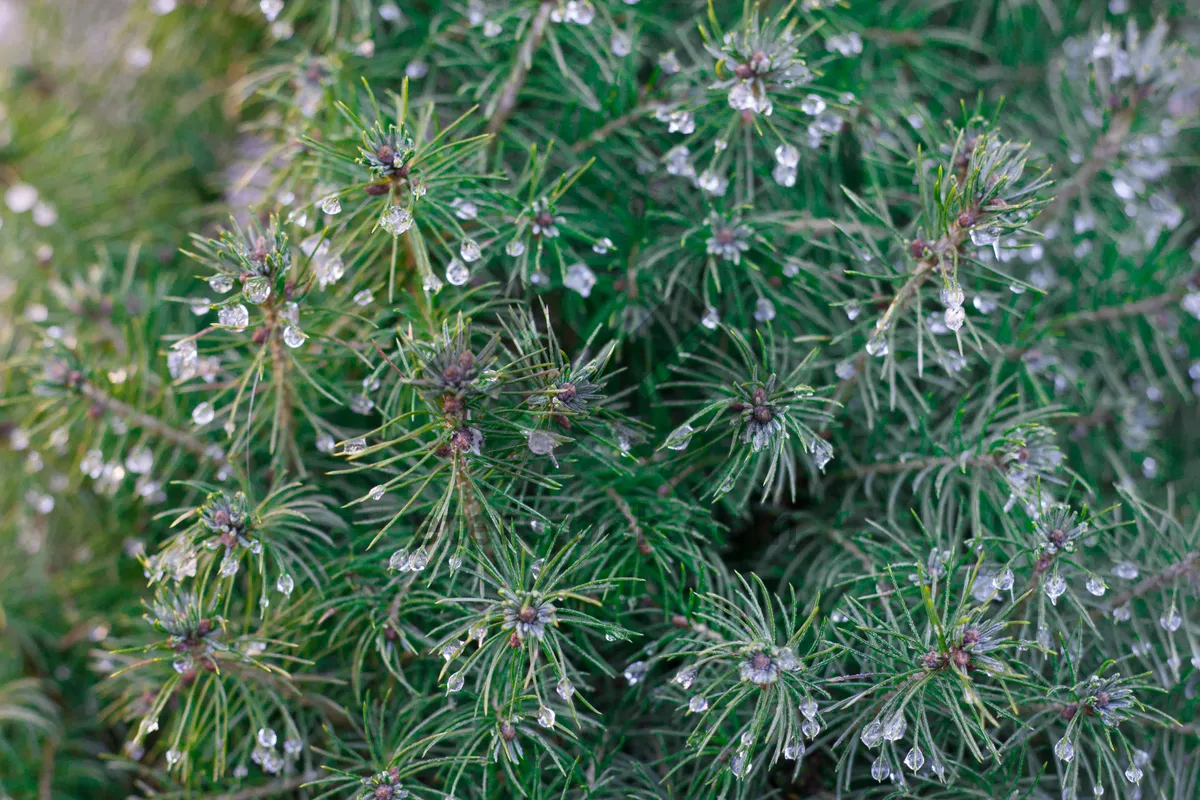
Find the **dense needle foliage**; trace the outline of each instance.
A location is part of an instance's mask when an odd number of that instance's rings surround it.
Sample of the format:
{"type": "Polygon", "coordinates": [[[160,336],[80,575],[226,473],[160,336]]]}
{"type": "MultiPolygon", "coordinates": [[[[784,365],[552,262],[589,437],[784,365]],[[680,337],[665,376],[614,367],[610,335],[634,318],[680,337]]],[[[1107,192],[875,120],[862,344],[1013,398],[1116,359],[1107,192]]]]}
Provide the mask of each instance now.
{"type": "Polygon", "coordinates": [[[1200,794],[1200,251],[1196,170],[1200,100],[1200,4],[1191,0],[134,0],[1,3],[0,184],[0,798],[837,798],[1198,798],[1200,794]]]}

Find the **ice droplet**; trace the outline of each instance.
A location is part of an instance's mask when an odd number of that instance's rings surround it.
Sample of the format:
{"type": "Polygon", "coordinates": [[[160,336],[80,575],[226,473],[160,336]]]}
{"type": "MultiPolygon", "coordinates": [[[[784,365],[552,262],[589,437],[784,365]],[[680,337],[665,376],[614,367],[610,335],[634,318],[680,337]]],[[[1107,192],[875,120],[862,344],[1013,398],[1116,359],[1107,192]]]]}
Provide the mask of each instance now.
{"type": "Polygon", "coordinates": [[[907,767],[914,772],[918,772],[923,766],[925,762],[925,756],[918,746],[914,746],[905,757],[904,762],[907,767]]]}
{"type": "Polygon", "coordinates": [[[1066,737],[1062,737],[1054,746],[1054,753],[1062,762],[1070,762],[1074,757],[1075,751],[1072,743],[1066,737]]]}

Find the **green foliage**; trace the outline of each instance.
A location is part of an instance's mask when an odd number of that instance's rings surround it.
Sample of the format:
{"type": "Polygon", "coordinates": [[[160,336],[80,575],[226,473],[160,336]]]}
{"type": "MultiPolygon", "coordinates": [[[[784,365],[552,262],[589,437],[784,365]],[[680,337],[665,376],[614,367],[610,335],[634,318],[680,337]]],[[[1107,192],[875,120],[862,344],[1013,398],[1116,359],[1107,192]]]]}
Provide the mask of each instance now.
{"type": "Polygon", "coordinates": [[[1198,713],[1200,247],[1195,238],[1200,9],[1195,2],[748,0],[475,0],[447,3],[291,0],[153,0],[107,8],[37,0],[18,13],[36,48],[10,50],[0,90],[0,678],[0,797],[672,798],[677,797],[1194,798],[1200,790],[1198,713]]]}

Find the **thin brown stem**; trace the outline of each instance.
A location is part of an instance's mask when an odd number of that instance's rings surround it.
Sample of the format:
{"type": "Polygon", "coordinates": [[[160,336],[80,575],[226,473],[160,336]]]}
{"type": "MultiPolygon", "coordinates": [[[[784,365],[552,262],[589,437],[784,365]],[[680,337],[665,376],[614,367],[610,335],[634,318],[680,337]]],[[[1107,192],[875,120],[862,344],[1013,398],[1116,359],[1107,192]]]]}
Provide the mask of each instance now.
{"type": "Polygon", "coordinates": [[[961,464],[969,467],[990,469],[998,466],[997,461],[991,457],[973,457],[965,460],[952,456],[944,456],[913,459],[904,461],[883,462],[863,465],[837,473],[835,477],[842,478],[860,478],[872,475],[880,475],[895,474],[916,470],[923,470],[931,467],[957,465],[961,464]]]}
{"type": "Polygon", "coordinates": [[[82,394],[96,407],[122,418],[127,422],[200,457],[223,462],[223,458],[216,455],[218,451],[196,436],[174,428],[155,417],[138,410],[129,404],[110,396],[91,383],[84,383],[81,388],[82,394]]]}
{"type": "Polygon", "coordinates": [[[637,105],[633,110],[611,120],[598,128],[589,135],[572,145],[571,149],[573,153],[580,154],[592,145],[602,142],[614,133],[640,120],[655,109],[656,104],[651,103],[637,105]]]}
{"type": "MultiPolygon", "coordinates": [[[[1114,596],[1110,604],[1110,608],[1118,608],[1130,602],[1134,599],[1139,598],[1165,587],[1181,577],[1200,567],[1200,550],[1194,550],[1189,552],[1179,561],[1169,566],[1158,574],[1144,579],[1127,591],[1114,596]]],[[[1096,609],[1091,612],[1094,618],[1104,616],[1105,612],[1101,609],[1096,609]]]]}
{"type": "Polygon", "coordinates": [[[487,127],[488,133],[494,135],[502,129],[515,109],[519,94],[525,83],[533,62],[533,58],[543,39],[554,5],[550,0],[544,0],[539,7],[522,42],[512,71],[502,90],[487,127]]]}
{"type": "Polygon", "coordinates": [[[212,800],[257,800],[261,798],[276,798],[301,787],[319,778],[323,774],[315,770],[258,786],[246,788],[237,792],[220,795],[211,795],[212,800]]]}

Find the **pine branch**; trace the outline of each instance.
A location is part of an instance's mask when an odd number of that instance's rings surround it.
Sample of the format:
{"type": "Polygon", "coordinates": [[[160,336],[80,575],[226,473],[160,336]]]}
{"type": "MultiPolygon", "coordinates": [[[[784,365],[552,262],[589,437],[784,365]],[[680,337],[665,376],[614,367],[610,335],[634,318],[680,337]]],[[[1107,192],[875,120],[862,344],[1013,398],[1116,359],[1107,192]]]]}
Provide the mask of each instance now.
{"type": "Polygon", "coordinates": [[[251,787],[232,793],[208,795],[213,800],[257,800],[261,798],[276,798],[314,781],[323,774],[317,771],[310,771],[299,775],[278,780],[259,786],[251,787]]]}
{"type": "Polygon", "coordinates": [[[1139,300],[1118,305],[1103,307],[1094,310],[1081,312],[1062,318],[1051,323],[1050,327],[1059,329],[1080,326],[1093,323],[1104,323],[1127,317],[1153,314],[1177,304],[1189,293],[1189,289],[1185,287],[1139,300]]]}
{"type": "Polygon", "coordinates": [[[525,37],[518,51],[517,58],[510,76],[502,90],[486,130],[493,136],[502,130],[514,110],[521,90],[525,83],[533,63],[533,58],[542,41],[555,4],[549,0],[543,0],[531,22],[525,37]]]}
{"type": "Polygon", "coordinates": [[[223,458],[217,458],[214,447],[193,435],[176,429],[155,417],[140,411],[128,404],[108,395],[91,383],[84,383],[81,387],[82,394],[96,407],[114,414],[132,425],[139,427],[204,459],[224,463],[223,458]]]}
{"type": "MultiPolygon", "coordinates": [[[[1191,550],[1181,560],[1166,568],[1157,575],[1144,579],[1127,591],[1113,597],[1109,605],[1109,610],[1122,607],[1133,600],[1144,596],[1165,587],[1181,577],[1200,567],[1200,550],[1191,550]]],[[[1106,613],[1103,609],[1094,609],[1091,613],[1092,618],[1102,618],[1106,613]]]]}

